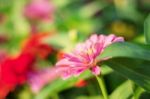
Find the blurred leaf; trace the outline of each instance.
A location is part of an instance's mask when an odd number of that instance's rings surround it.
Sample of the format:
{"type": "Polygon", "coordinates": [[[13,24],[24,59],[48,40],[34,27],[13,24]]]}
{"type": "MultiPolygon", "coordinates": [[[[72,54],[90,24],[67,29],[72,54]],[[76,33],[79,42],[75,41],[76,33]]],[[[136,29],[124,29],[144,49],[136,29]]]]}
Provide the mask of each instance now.
{"type": "Polygon", "coordinates": [[[79,40],[83,38],[78,38],[78,34],[72,35],[70,35],[71,31],[67,32],[69,33],[65,33],[55,34],[52,36],[46,38],[43,42],[47,43],[48,44],[53,45],[53,47],[60,49],[67,52],[68,51],[72,50],[72,49],[75,45],[75,43],[79,40]],[[74,41],[73,38],[76,38],[74,41]]]}
{"type": "Polygon", "coordinates": [[[25,0],[20,1],[16,0],[14,0],[13,3],[11,15],[10,17],[15,31],[16,35],[27,35],[29,32],[30,28],[28,22],[26,21],[24,16],[23,15],[24,11],[23,13],[24,10],[25,0]]]}
{"type": "Polygon", "coordinates": [[[64,48],[68,46],[72,45],[70,41],[69,43],[69,35],[66,33],[59,33],[61,34],[56,34],[52,36],[51,36],[44,40],[44,42],[51,44],[56,47],[60,47],[64,48]]]}
{"type": "Polygon", "coordinates": [[[150,99],[150,93],[148,92],[143,92],[138,99],[150,99]]]}
{"type": "Polygon", "coordinates": [[[137,10],[136,8],[137,4],[136,6],[136,0],[113,0],[114,2],[115,8],[116,6],[117,13],[119,16],[120,17],[133,20],[133,21],[137,22],[141,21],[141,18],[143,17],[137,10]]]}
{"type": "Polygon", "coordinates": [[[150,63],[149,61],[145,62],[141,62],[141,64],[140,64],[137,62],[131,59],[121,59],[123,60],[117,59],[113,59],[109,60],[105,62],[103,62],[119,73],[124,76],[133,81],[137,84],[139,85],[148,91],[150,91],[150,75],[149,77],[150,73],[149,74],[150,67],[150,63]],[[144,68],[139,68],[139,67],[143,67],[144,68]],[[148,68],[145,68],[146,67],[148,68]]]}
{"type": "Polygon", "coordinates": [[[110,95],[110,99],[128,99],[129,97],[130,96],[131,96],[133,92],[132,93],[132,89],[131,82],[129,80],[125,82],[116,88],[112,94],[110,95]]]}
{"type": "Polygon", "coordinates": [[[143,45],[139,45],[125,42],[118,42],[120,43],[116,43],[112,44],[105,49],[103,53],[99,56],[100,59],[105,58],[112,58],[121,57],[125,57],[138,59],[149,60],[150,62],[150,46],[143,45]]]}
{"type": "Polygon", "coordinates": [[[0,0],[0,12],[5,12],[3,13],[8,12],[9,12],[10,9],[12,4],[10,4],[12,3],[8,1],[10,0],[0,0]]]}
{"type": "Polygon", "coordinates": [[[139,98],[142,94],[143,93],[145,92],[144,89],[138,86],[135,87],[135,85],[133,89],[134,93],[134,97],[133,95],[134,99],[139,99],[139,98]]]}
{"type": "Polygon", "coordinates": [[[101,96],[80,96],[75,99],[103,99],[103,97],[101,96]]]}
{"type": "Polygon", "coordinates": [[[68,4],[72,2],[69,0],[65,0],[61,1],[57,0],[53,0],[53,2],[57,8],[58,7],[61,8],[68,5],[68,4]]]}
{"type": "Polygon", "coordinates": [[[17,99],[32,99],[33,95],[31,91],[31,90],[28,89],[28,87],[24,87],[26,88],[21,88],[24,90],[19,90],[19,93],[17,95],[17,99]]]}
{"type": "Polygon", "coordinates": [[[71,50],[72,47],[73,49],[74,44],[73,46],[73,42],[71,42],[69,35],[66,33],[59,33],[61,34],[56,34],[45,39],[44,42],[49,44],[52,45],[54,45],[52,46],[59,49],[60,48],[65,48],[65,50],[71,50]]]}
{"type": "Polygon", "coordinates": [[[146,37],[142,34],[143,35],[136,36],[134,40],[133,38],[133,42],[136,42],[141,44],[145,44],[146,43],[145,38],[146,37]]]}
{"type": "Polygon", "coordinates": [[[88,18],[86,17],[90,17],[94,15],[98,12],[105,8],[107,5],[108,4],[104,1],[102,0],[96,1],[98,0],[94,1],[85,5],[80,9],[79,14],[83,17],[88,18]],[[86,13],[85,14],[85,12],[86,12],[86,13]]]}
{"type": "Polygon", "coordinates": [[[145,21],[144,26],[144,30],[146,41],[149,45],[150,43],[150,14],[145,21]]]}

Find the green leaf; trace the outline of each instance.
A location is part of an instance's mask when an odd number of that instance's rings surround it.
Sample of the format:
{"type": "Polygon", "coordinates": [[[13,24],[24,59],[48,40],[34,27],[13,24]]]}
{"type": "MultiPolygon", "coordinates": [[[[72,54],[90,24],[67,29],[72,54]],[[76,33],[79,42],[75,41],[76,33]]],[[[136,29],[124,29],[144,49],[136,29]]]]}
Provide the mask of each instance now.
{"type": "Polygon", "coordinates": [[[133,87],[134,95],[133,94],[134,99],[139,99],[143,92],[144,93],[145,92],[144,89],[138,86],[137,87],[134,83],[133,87]]]}
{"type": "Polygon", "coordinates": [[[103,99],[103,97],[101,96],[80,96],[75,99],[103,99]]]}
{"type": "Polygon", "coordinates": [[[110,96],[110,99],[127,99],[133,94],[132,90],[132,86],[130,81],[129,80],[125,82],[116,88],[110,96]]]}
{"type": "MultiPolygon", "coordinates": [[[[150,62],[148,61],[144,62],[146,61],[142,62],[142,61],[138,63],[138,62],[131,59],[121,59],[123,60],[117,59],[113,59],[103,62],[119,73],[123,76],[124,76],[129,79],[130,79],[143,88],[148,91],[150,91],[150,75],[149,77],[150,73],[149,74],[150,67],[150,62]]],[[[139,59],[138,61],[140,61],[139,59]]]]}
{"type": "Polygon", "coordinates": [[[150,70],[149,72],[150,68],[150,46],[148,45],[141,45],[124,42],[120,42],[122,43],[115,43],[107,47],[103,53],[101,54],[99,58],[101,59],[104,58],[111,58],[113,59],[109,60],[104,63],[106,64],[116,71],[120,73],[122,75],[134,81],[134,82],[142,87],[147,90],[150,91],[150,70]],[[114,59],[113,58],[130,58],[126,60],[125,59],[117,61],[114,59]],[[132,59],[136,59],[138,61],[136,61],[132,59]],[[142,59],[143,61],[143,62],[141,61],[142,59]],[[145,59],[146,61],[146,62],[144,61],[145,59]],[[133,62],[134,61],[136,62],[133,62]],[[141,69],[138,69],[139,68],[141,69]]]}
{"type": "Polygon", "coordinates": [[[65,33],[60,33],[62,34],[56,34],[52,36],[51,36],[44,40],[44,42],[51,44],[55,46],[61,47],[65,47],[71,44],[70,43],[69,41],[68,43],[69,37],[69,35],[65,33]]]}
{"type": "Polygon", "coordinates": [[[150,14],[145,21],[144,25],[144,29],[145,37],[147,43],[150,44],[150,14]]]}
{"type": "Polygon", "coordinates": [[[72,42],[70,36],[66,33],[59,33],[61,34],[56,34],[52,36],[48,37],[42,41],[44,42],[51,45],[56,48],[59,49],[63,50],[62,49],[65,51],[70,51],[74,46],[74,42],[72,42]]]}
{"type": "Polygon", "coordinates": [[[105,49],[103,53],[99,56],[99,59],[106,58],[112,58],[121,57],[125,57],[137,59],[149,60],[150,62],[150,46],[146,45],[141,45],[135,44],[124,42],[118,42],[120,43],[116,43],[112,44],[105,49]]]}

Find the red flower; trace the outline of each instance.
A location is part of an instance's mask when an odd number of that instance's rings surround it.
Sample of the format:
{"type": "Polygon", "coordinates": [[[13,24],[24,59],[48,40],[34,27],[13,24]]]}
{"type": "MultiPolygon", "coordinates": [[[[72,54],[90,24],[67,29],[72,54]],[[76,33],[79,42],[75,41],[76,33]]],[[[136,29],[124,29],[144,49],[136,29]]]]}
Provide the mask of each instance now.
{"type": "Polygon", "coordinates": [[[54,48],[53,50],[52,46],[45,44],[42,42],[41,41],[46,37],[50,35],[49,33],[41,33],[37,34],[31,35],[31,37],[25,41],[27,42],[24,43],[23,50],[23,51],[33,53],[36,55],[40,56],[41,58],[45,58],[46,57],[54,51],[54,48]]]}
{"type": "Polygon", "coordinates": [[[0,97],[5,97],[8,93],[8,92],[13,90],[17,85],[20,85],[24,83],[26,79],[26,76],[29,71],[29,69],[30,71],[32,67],[34,62],[35,62],[35,58],[32,54],[28,53],[22,53],[22,54],[15,58],[10,58],[10,57],[5,59],[5,60],[1,62],[0,69],[1,67],[0,75],[1,73],[0,78],[0,92],[4,92],[1,94],[0,93],[0,97]]]}
{"type": "Polygon", "coordinates": [[[52,53],[52,47],[45,44],[41,42],[41,39],[47,35],[43,34],[38,34],[30,37],[25,44],[21,53],[21,54],[14,58],[10,57],[5,58],[3,61],[0,61],[0,99],[5,98],[5,97],[10,91],[14,90],[17,85],[21,85],[25,83],[27,79],[28,73],[33,72],[34,65],[36,61],[37,56],[41,56],[39,57],[43,58],[47,57],[50,54],[52,53]]]}

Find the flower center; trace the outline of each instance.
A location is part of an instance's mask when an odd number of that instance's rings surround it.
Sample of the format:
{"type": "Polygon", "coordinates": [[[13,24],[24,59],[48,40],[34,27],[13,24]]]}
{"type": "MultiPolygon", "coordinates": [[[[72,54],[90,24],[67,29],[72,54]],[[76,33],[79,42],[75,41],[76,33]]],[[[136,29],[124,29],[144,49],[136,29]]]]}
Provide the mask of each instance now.
{"type": "Polygon", "coordinates": [[[89,64],[89,68],[91,68],[95,66],[96,66],[97,62],[96,60],[92,60],[89,64]]]}
{"type": "Polygon", "coordinates": [[[93,54],[93,50],[92,49],[88,49],[87,51],[88,55],[92,55],[93,54]]]}

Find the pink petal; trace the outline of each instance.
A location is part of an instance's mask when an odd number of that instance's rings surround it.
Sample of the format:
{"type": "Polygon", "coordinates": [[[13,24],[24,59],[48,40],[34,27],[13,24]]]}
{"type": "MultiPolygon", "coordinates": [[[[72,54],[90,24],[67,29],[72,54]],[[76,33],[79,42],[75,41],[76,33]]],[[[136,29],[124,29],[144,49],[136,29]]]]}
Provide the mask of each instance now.
{"type": "Polygon", "coordinates": [[[99,35],[98,38],[98,42],[103,43],[104,43],[106,36],[104,35],[99,35]]]}
{"type": "Polygon", "coordinates": [[[65,80],[71,77],[73,75],[69,72],[64,72],[61,74],[61,78],[64,80],[65,80]]]}
{"type": "Polygon", "coordinates": [[[101,71],[100,67],[98,66],[94,66],[91,70],[94,75],[99,75],[101,71]]]}
{"type": "Polygon", "coordinates": [[[81,68],[80,68],[76,70],[73,71],[73,75],[76,77],[78,76],[87,69],[87,67],[83,67],[81,68]]]}
{"type": "Polygon", "coordinates": [[[103,50],[103,43],[99,43],[99,42],[95,44],[94,47],[95,48],[92,48],[94,53],[94,57],[92,58],[96,58],[103,50]]]}
{"type": "Polygon", "coordinates": [[[81,63],[82,62],[78,57],[73,54],[67,54],[64,56],[70,60],[68,61],[80,62],[81,63]]]}
{"type": "MultiPolygon", "coordinates": [[[[93,42],[89,39],[85,41],[84,46],[85,44],[85,49],[83,50],[87,50],[92,47],[93,44],[95,44],[93,40],[93,42]]],[[[96,42],[96,41],[95,40],[95,42],[96,42]]]]}
{"type": "Polygon", "coordinates": [[[57,69],[57,71],[60,75],[62,79],[67,79],[71,76],[74,75],[74,76],[78,76],[88,68],[88,65],[87,67],[85,66],[77,66],[73,67],[69,66],[65,66],[61,67],[63,66],[58,66],[57,69]]]}
{"type": "Polygon", "coordinates": [[[73,52],[80,53],[85,50],[85,46],[84,43],[80,43],[76,45],[78,46],[75,47],[75,51],[73,52]]]}
{"type": "Polygon", "coordinates": [[[64,58],[65,59],[62,59],[56,63],[56,66],[64,65],[68,64],[68,59],[64,58]]]}
{"type": "Polygon", "coordinates": [[[111,44],[115,42],[120,42],[124,41],[124,38],[122,37],[118,37],[113,34],[110,34],[110,35],[106,37],[104,43],[105,41],[104,46],[104,48],[111,44]]]}
{"type": "Polygon", "coordinates": [[[98,35],[96,34],[94,34],[88,39],[94,43],[96,43],[98,40],[98,35]]]}
{"type": "Polygon", "coordinates": [[[106,47],[112,43],[112,42],[115,37],[115,35],[111,34],[109,35],[105,38],[104,48],[105,47],[106,47]]]}
{"type": "Polygon", "coordinates": [[[46,69],[35,72],[30,72],[28,75],[28,79],[27,79],[31,88],[31,90],[35,93],[37,93],[47,84],[58,78],[60,74],[56,72],[56,69],[54,68],[46,68],[46,69]]]}
{"type": "Polygon", "coordinates": [[[59,67],[73,67],[84,66],[87,65],[82,62],[77,62],[71,61],[66,58],[65,58],[61,60],[56,63],[56,66],[59,67]]]}
{"type": "Polygon", "coordinates": [[[124,40],[124,38],[122,37],[117,37],[112,41],[115,42],[123,42],[124,40]]]}

